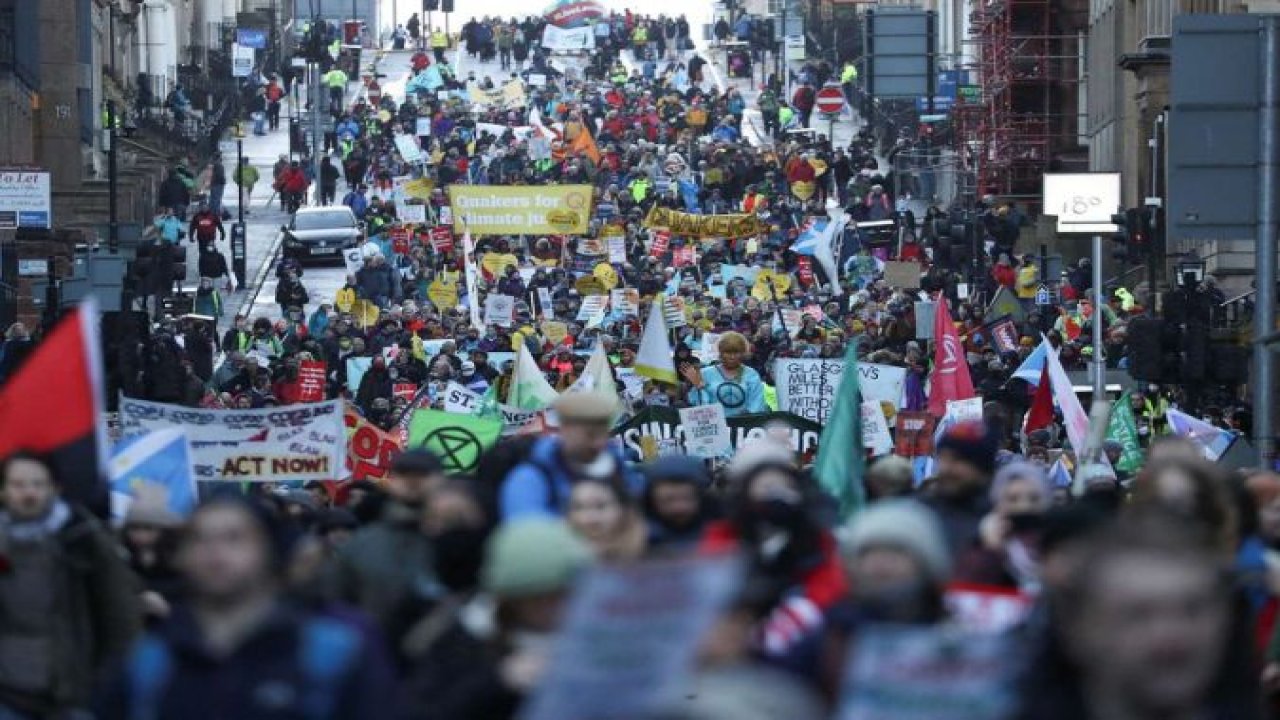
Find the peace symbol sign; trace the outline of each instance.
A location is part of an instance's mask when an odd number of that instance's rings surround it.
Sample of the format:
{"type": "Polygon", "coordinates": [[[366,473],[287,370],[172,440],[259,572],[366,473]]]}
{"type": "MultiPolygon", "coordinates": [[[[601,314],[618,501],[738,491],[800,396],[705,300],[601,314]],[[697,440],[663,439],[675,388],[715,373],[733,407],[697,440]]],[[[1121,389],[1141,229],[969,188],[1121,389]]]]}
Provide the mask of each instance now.
{"type": "Polygon", "coordinates": [[[429,433],[423,440],[423,447],[437,454],[447,473],[453,474],[469,472],[475,468],[483,447],[478,437],[467,429],[455,426],[439,428],[429,433]]]}
{"type": "Polygon", "coordinates": [[[723,383],[717,388],[716,393],[717,400],[727,408],[732,409],[740,407],[746,403],[746,394],[742,386],[735,382],[728,381],[723,383]]]}

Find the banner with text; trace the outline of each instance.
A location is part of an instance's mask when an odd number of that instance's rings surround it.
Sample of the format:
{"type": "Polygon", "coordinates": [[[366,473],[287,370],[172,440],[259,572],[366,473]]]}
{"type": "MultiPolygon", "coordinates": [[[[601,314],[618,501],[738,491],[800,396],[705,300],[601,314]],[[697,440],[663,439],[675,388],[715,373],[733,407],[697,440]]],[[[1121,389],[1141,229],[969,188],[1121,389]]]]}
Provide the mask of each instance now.
{"type": "MultiPolygon", "coordinates": [[[[774,374],[777,389],[778,409],[821,423],[826,421],[837,393],[844,366],[844,360],[808,359],[780,359],[775,362],[774,374]]],[[[860,389],[863,402],[889,403],[893,408],[899,407],[906,375],[906,368],[870,363],[858,363],[860,389]]]]}
{"type": "Polygon", "coordinates": [[[460,233],[469,229],[472,235],[510,235],[579,234],[586,233],[591,213],[592,186],[586,185],[540,186],[451,185],[449,189],[451,204],[454,210],[454,230],[460,233]]]}

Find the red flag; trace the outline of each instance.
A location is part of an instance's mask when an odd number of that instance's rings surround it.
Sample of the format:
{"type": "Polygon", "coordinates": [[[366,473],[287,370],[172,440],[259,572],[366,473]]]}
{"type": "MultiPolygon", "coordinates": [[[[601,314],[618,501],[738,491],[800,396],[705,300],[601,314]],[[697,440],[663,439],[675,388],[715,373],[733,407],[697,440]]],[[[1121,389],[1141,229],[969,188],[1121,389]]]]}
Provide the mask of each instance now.
{"type": "Polygon", "coordinates": [[[1040,382],[1036,389],[1031,407],[1026,416],[1024,423],[1024,433],[1029,433],[1050,426],[1053,420],[1054,412],[1054,406],[1052,384],[1049,376],[1048,363],[1046,362],[1041,374],[1040,382]]]}
{"type": "Polygon", "coordinates": [[[973,398],[975,394],[964,352],[951,318],[945,298],[940,294],[935,312],[934,327],[935,352],[928,409],[936,417],[945,417],[948,402],[973,398]]]}
{"type": "Polygon", "coordinates": [[[102,470],[105,466],[106,446],[103,418],[101,351],[96,303],[87,301],[65,317],[47,335],[17,372],[0,390],[0,460],[23,450],[46,456],[67,498],[96,510],[105,510],[106,487],[102,480],[102,470]]]}

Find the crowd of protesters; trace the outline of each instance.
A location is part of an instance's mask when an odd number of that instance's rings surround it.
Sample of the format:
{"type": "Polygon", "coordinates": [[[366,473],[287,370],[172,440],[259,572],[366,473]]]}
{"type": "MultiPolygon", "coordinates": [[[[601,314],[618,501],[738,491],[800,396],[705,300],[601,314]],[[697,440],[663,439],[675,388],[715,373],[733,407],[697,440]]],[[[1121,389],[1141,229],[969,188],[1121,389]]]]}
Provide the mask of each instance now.
{"type": "MultiPolygon", "coordinates": [[[[393,460],[385,479],[211,493],[189,519],[168,512],[162,499],[138,498],[118,532],[59,497],[58,480],[38,456],[14,455],[0,472],[0,718],[71,717],[90,708],[100,717],[510,718],[540,687],[575,579],[596,564],[734,551],[746,558],[747,578],[699,648],[689,681],[699,687],[658,718],[826,718],[856,687],[845,682],[844,661],[863,633],[883,622],[935,628],[958,620],[947,593],[958,585],[1009,590],[1032,605],[1009,632],[1023,666],[1014,686],[1017,718],[1263,718],[1280,683],[1280,638],[1272,640],[1280,583],[1280,475],[1227,471],[1205,462],[1196,442],[1166,434],[1163,409],[1182,400],[1176,389],[1137,387],[1130,393],[1146,460],[1141,471],[1056,485],[1047,471],[1067,443],[1061,420],[1029,436],[1019,431],[1033,392],[1012,374],[1045,334],[1068,370],[1083,369],[1100,349],[1111,367],[1125,366],[1125,323],[1146,313],[1145,298],[1120,289],[1095,309],[1086,262],[1050,279],[1019,237],[1027,223],[1016,205],[991,196],[979,202],[977,258],[938,231],[941,208],[916,219],[868,133],[839,148],[822,135],[786,132],[809,123],[805,99],[829,69],[804,68],[789,99],[777,77],[755,98],[764,124],[754,129],[739,90],[719,87],[682,20],[625,13],[593,25],[598,50],[582,63],[540,49],[543,20],[472,20],[457,41],[415,28],[410,98],[362,95],[338,112],[323,149],[325,196],[351,207],[367,229],[362,264],[330,304],[313,300],[306,268],[290,261],[277,267],[279,319],[225,316],[211,262],[197,312],[217,319],[163,319],[144,343],[120,349],[126,394],[196,407],[257,408],[298,402],[301,362],[326,361],[326,398],[345,397],[371,423],[390,430],[411,406],[442,407],[449,382],[506,397],[513,368],[490,364],[490,354],[528,348],[556,390],[573,388],[598,346],[616,371],[634,369],[644,321],[657,297],[681,297],[685,321],[673,330],[677,382],[620,383],[620,396],[567,392],[556,401],[557,433],[503,439],[468,476],[449,476],[433,454],[409,449],[393,460]],[[986,422],[956,424],[939,437],[930,475],[889,454],[854,478],[867,506],[841,519],[796,452],[768,438],[717,464],[679,456],[636,462],[609,440],[616,423],[646,408],[726,403],[726,415],[769,411],[778,358],[841,358],[855,338],[862,360],[908,368],[903,410],[924,409],[933,354],[916,328],[916,302],[940,294],[949,299],[986,422]],[[479,297],[466,297],[463,234],[432,235],[450,216],[448,188],[460,184],[590,184],[596,191],[586,236],[475,236],[479,297]],[[654,207],[696,214],[753,214],[765,229],[742,239],[663,236],[644,221],[654,207]],[[604,261],[640,299],[637,311],[580,321],[579,275],[604,261]],[[496,56],[527,93],[526,107],[473,108],[467,87],[499,88],[512,78],[457,73],[447,60],[451,45],[482,60],[496,56]],[[838,245],[835,276],[792,250],[832,200],[851,219],[838,245]],[[1014,297],[1018,348],[999,348],[992,337],[988,304],[1002,288],[1014,297]],[[492,292],[517,298],[511,326],[474,324],[470,310],[492,292]],[[920,262],[920,288],[892,287],[882,275],[885,262],[920,262]],[[405,204],[424,204],[427,220],[399,244],[392,238],[405,204]],[[396,136],[416,137],[429,161],[416,167],[398,155],[396,136]],[[398,177],[429,180],[426,196],[394,196],[398,177]],[[713,390],[728,378],[746,387],[746,400],[731,404],[713,390]],[[624,238],[625,263],[596,255],[607,237],[624,238]],[[736,269],[767,271],[778,279],[759,293],[736,269]],[[371,356],[371,368],[350,388],[346,359],[371,356]],[[1060,304],[1035,305],[1035,290],[1049,283],[1060,304]],[[439,283],[455,288],[453,307],[431,300],[439,283]],[[1092,323],[1104,322],[1105,348],[1092,347],[1092,323]],[[806,309],[799,326],[789,326],[782,310],[806,309]],[[392,391],[401,382],[416,386],[413,399],[392,391]],[[549,339],[547,322],[563,324],[563,338],[549,339]]],[[[217,255],[217,211],[202,205],[189,224],[174,222],[217,255]]],[[[1248,411],[1221,403],[1200,413],[1218,426],[1248,433],[1248,411]]],[[[18,326],[6,335],[3,369],[32,342],[18,326]]]]}

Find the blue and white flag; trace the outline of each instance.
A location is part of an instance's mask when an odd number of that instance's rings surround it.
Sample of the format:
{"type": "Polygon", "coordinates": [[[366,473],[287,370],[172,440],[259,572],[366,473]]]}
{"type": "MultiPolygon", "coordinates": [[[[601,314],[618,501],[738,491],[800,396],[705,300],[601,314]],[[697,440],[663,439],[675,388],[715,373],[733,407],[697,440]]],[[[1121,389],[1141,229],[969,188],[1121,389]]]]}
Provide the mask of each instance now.
{"type": "Polygon", "coordinates": [[[1024,380],[1033,387],[1038,387],[1045,364],[1049,346],[1048,342],[1041,342],[1015,371],[1012,377],[1024,380]]]}
{"type": "Polygon", "coordinates": [[[198,499],[189,441],[185,429],[176,428],[154,431],[141,435],[126,438],[116,445],[107,466],[112,498],[112,520],[122,521],[131,503],[142,493],[153,493],[153,497],[165,497],[165,508],[182,518],[189,516],[195,509],[198,499]]]}
{"type": "Polygon", "coordinates": [[[838,246],[841,242],[848,219],[847,215],[841,214],[837,219],[820,218],[810,219],[803,227],[791,249],[795,254],[811,256],[818,262],[831,285],[834,295],[844,294],[839,282],[837,259],[839,255],[838,246]]]}
{"type": "Polygon", "coordinates": [[[1169,408],[1166,412],[1166,419],[1173,434],[1186,437],[1198,443],[1201,447],[1206,459],[1215,462],[1219,460],[1233,442],[1235,436],[1229,431],[1218,427],[1173,408],[1169,408]]]}
{"type": "Polygon", "coordinates": [[[1071,474],[1062,459],[1058,459],[1050,468],[1048,472],[1049,479],[1055,488],[1070,488],[1073,482],[1071,474]]]}

